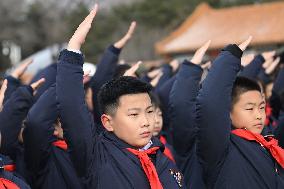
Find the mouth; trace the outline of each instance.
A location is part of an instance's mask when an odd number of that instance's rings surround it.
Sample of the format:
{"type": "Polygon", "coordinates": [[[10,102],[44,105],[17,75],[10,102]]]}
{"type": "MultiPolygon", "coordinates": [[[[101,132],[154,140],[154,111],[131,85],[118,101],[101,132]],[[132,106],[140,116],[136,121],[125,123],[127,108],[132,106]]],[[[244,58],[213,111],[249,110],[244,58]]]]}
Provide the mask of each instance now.
{"type": "Polygon", "coordinates": [[[263,128],[263,124],[259,123],[260,124],[256,124],[253,126],[259,129],[262,129],[263,128]]]}
{"type": "Polygon", "coordinates": [[[151,134],[151,132],[147,131],[144,132],[139,135],[143,138],[149,138],[151,134]]]}

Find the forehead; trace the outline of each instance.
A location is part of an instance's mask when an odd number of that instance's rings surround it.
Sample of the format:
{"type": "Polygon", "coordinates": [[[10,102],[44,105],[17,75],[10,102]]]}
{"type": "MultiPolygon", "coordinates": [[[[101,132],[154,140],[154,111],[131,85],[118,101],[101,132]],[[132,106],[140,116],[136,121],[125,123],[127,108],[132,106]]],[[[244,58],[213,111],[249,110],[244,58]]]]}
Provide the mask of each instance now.
{"type": "Polygon", "coordinates": [[[151,100],[148,94],[149,93],[140,93],[138,94],[124,95],[119,98],[119,104],[118,108],[128,109],[133,108],[146,108],[150,106],[151,106],[151,100]]]}
{"type": "Polygon", "coordinates": [[[248,91],[240,95],[239,100],[240,101],[236,102],[242,105],[247,104],[259,104],[265,101],[264,100],[264,99],[262,95],[259,91],[248,91]]]}

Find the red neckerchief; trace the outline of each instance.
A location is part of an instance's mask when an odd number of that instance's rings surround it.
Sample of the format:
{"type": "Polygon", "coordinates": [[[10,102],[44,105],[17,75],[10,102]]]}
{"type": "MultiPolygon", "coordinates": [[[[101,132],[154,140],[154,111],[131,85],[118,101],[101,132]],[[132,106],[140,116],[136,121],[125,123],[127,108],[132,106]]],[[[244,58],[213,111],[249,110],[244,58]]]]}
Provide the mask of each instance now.
{"type": "Polygon", "coordinates": [[[11,181],[4,178],[0,178],[0,189],[20,189],[15,183],[11,181]]]}
{"type": "Polygon", "coordinates": [[[167,142],[165,137],[161,136],[160,135],[160,139],[159,137],[161,143],[164,144],[165,148],[164,153],[164,155],[174,162],[175,162],[174,158],[171,151],[170,150],[166,145],[167,142]]]}
{"type": "Polygon", "coordinates": [[[64,141],[66,140],[58,140],[52,143],[53,145],[66,151],[67,151],[68,147],[66,142],[64,141]]]}
{"type": "Polygon", "coordinates": [[[160,181],[155,167],[148,155],[149,154],[155,154],[159,147],[154,147],[144,151],[140,151],[130,148],[128,148],[126,149],[135,155],[138,156],[139,159],[143,169],[150,183],[150,185],[151,189],[163,189],[162,185],[160,181]]]}
{"type": "Polygon", "coordinates": [[[279,146],[278,145],[278,140],[277,140],[272,137],[268,137],[269,141],[266,140],[262,135],[253,133],[247,130],[243,129],[236,129],[232,131],[232,133],[244,139],[251,141],[255,141],[268,150],[269,150],[273,158],[280,164],[283,169],[284,167],[284,149],[283,149],[279,146]]]}
{"type": "Polygon", "coordinates": [[[14,164],[9,164],[11,165],[4,165],[3,167],[5,171],[7,171],[11,172],[15,171],[16,168],[14,164]]]}

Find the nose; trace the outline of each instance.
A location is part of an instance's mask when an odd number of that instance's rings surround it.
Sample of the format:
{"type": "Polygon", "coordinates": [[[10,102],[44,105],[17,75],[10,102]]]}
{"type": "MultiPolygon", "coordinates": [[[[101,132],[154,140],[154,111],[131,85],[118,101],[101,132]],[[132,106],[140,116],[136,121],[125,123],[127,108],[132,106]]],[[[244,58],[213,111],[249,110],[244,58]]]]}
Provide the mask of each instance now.
{"type": "Polygon", "coordinates": [[[150,126],[149,117],[145,114],[143,114],[142,119],[142,127],[149,127],[150,126]]]}
{"type": "Polygon", "coordinates": [[[257,110],[256,113],[256,118],[257,120],[261,120],[262,118],[262,114],[261,110],[257,110]]]}

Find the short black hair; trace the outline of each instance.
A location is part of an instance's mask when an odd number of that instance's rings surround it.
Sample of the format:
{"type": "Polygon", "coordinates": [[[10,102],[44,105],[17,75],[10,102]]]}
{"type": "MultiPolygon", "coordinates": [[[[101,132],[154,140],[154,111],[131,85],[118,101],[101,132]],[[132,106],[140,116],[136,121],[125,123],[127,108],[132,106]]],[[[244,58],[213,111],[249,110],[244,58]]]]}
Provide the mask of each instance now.
{"type": "Polygon", "coordinates": [[[98,93],[98,97],[99,107],[102,114],[108,114],[113,115],[119,105],[119,98],[124,95],[134,94],[147,93],[149,94],[152,89],[152,86],[134,77],[128,76],[121,76],[123,77],[116,78],[108,82],[102,86],[98,93]]]}
{"type": "Polygon", "coordinates": [[[149,93],[151,99],[152,105],[156,108],[162,109],[161,105],[162,106],[160,99],[158,95],[152,91],[149,93]]]}
{"type": "Polygon", "coordinates": [[[244,77],[237,77],[234,83],[231,95],[231,109],[232,109],[234,105],[238,102],[240,95],[241,95],[246,92],[251,91],[259,91],[261,94],[262,92],[260,85],[257,82],[257,81],[244,77]]]}

